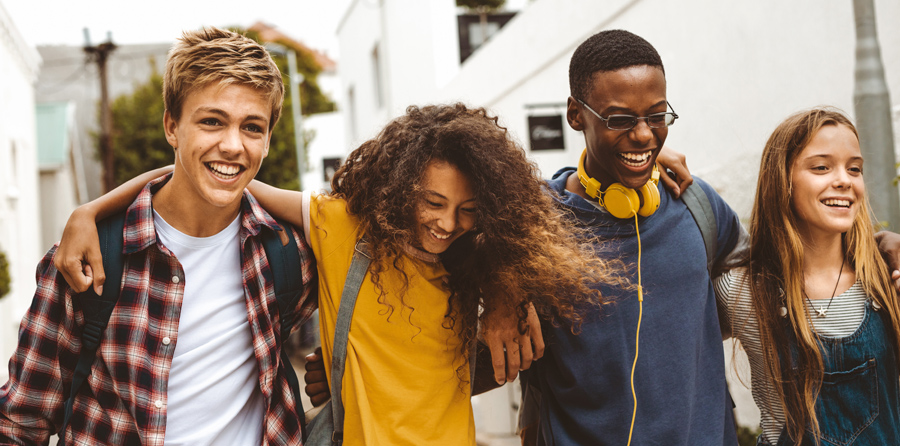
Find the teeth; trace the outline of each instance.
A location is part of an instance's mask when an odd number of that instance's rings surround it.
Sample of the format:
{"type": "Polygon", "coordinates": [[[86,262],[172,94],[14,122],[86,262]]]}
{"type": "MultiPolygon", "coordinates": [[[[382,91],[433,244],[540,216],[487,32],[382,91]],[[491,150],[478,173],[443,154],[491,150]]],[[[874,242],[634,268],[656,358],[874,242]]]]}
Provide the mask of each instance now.
{"type": "Polygon", "coordinates": [[[240,172],[241,168],[237,165],[227,164],[216,162],[211,162],[206,164],[209,169],[219,178],[228,179],[232,178],[240,172]]]}
{"type": "Polygon", "coordinates": [[[445,240],[449,238],[450,236],[450,234],[442,235],[440,235],[433,230],[429,229],[430,233],[435,237],[441,240],[445,240]]]}
{"type": "Polygon", "coordinates": [[[835,199],[827,199],[822,202],[827,206],[830,206],[849,207],[851,203],[850,202],[849,200],[835,199]]]}
{"type": "Polygon", "coordinates": [[[617,156],[622,160],[624,164],[634,167],[638,167],[646,163],[650,159],[651,155],[651,150],[643,153],[618,153],[617,156]]]}

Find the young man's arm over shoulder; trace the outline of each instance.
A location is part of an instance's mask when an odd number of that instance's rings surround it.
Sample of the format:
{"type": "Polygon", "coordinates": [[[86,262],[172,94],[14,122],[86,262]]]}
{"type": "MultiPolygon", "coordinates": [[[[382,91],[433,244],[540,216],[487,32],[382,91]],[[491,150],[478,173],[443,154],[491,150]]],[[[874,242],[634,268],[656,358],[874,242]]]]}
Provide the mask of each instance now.
{"type": "Polygon", "coordinates": [[[53,258],[56,252],[55,246],[44,257],[38,265],[36,278],[37,286],[32,303],[21,322],[18,345],[9,364],[10,377],[0,390],[0,444],[46,444],[50,436],[56,433],[62,423],[64,406],[68,393],[74,366],[77,361],[80,348],[80,324],[76,322],[75,311],[72,304],[73,292],[53,265],[53,258]]]}

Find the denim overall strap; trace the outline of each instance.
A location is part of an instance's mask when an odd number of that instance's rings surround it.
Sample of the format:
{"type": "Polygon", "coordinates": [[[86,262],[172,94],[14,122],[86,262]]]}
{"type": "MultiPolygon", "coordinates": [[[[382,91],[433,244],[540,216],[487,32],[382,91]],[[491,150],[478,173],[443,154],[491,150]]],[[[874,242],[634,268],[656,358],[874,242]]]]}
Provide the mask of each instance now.
{"type": "Polygon", "coordinates": [[[370,255],[367,242],[362,238],[356,245],[350,268],[347,274],[336,321],[335,334],[332,356],[331,391],[332,398],[331,403],[334,427],[332,438],[333,444],[340,445],[343,440],[343,421],[344,413],[341,395],[342,387],[342,379],[345,366],[350,325],[359,291],[370,262],[370,255]]]}
{"type": "MultiPolygon", "coordinates": [[[[875,311],[870,299],[866,304],[865,316],[859,328],[852,335],[842,338],[819,338],[825,370],[822,387],[815,405],[815,410],[820,429],[820,444],[824,446],[873,445],[900,445],[900,371],[897,366],[896,343],[892,337],[891,323],[887,311],[875,311]]],[[[787,446],[795,444],[783,428],[777,446],[787,446]]],[[[802,444],[815,444],[815,439],[807,429],[802,444]]]]}

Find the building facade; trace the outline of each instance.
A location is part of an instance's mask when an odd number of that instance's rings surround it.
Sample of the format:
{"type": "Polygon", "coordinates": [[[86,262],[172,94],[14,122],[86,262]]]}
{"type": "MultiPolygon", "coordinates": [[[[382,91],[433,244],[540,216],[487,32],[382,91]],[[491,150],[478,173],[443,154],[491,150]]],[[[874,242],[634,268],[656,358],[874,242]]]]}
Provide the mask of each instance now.
{"type": "Polygon", "coordinates": [[[34,288],[34,267],[45,249],[40,244],[40,227],[35,106],[35,88],[41,60],[36,50],[27,45],[5,9],[0,3],[0,191],[0,248],[8,259],[11,278],[11,292],[5,296],[0,296],[0,355],[4,366],[0,368],[0,382],[5,382],[9,375],[5,361],[10,357],[16,345],[20,320],[30,303],[34,288]]]}

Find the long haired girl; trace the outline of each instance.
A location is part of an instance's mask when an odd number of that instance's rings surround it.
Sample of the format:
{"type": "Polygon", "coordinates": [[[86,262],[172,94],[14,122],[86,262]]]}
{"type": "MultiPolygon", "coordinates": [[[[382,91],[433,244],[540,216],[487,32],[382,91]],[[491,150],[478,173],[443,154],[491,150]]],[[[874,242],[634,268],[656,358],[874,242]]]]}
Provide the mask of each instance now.
{"type": "Polygon", "coordinates": [[[735,338],[740,341],[750,360],[753,397],[761,412],[762,433],[760,445],[812,444],[845,445],[900,444],[900,413],[898,359],[900,312],[888,270],[877,248],[863,177],[863,163],[856,127],[840,112],[830,108],[817,108],[792,115],[779,125],[767,141],[762,157],[756,196],[750,224],[751,250],[744,267],[718,278],[716,285],[720,303],[726,307],[735,338]]]}

